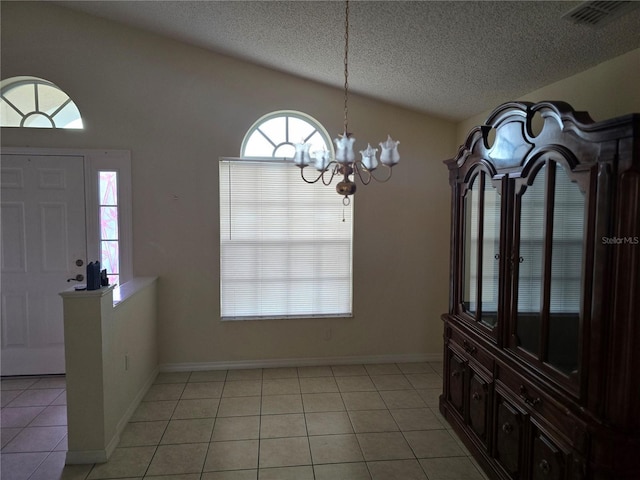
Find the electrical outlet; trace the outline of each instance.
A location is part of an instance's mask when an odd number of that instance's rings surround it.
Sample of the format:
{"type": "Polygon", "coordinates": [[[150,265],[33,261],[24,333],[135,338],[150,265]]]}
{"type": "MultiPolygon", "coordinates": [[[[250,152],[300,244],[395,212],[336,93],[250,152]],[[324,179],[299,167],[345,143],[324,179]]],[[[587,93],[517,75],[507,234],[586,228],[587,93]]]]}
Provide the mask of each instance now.
{"type": "Polygon", "coordinates": [[[327,328],[325,332],[324,338],[326,342],[327,341],[331,340],[332,336],[332,330],[331,328],[327,328]]]}

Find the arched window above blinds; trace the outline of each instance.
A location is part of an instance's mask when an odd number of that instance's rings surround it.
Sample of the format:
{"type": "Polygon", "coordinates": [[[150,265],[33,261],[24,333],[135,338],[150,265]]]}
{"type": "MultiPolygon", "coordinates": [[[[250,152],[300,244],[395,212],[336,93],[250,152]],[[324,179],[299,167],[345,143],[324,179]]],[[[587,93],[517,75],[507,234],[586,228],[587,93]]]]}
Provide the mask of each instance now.
{"type": "Polygon", "coordinates": [[[323,126],[313,118],[301,112],[293,111],[275,111],[260,118],[250,128],[244,138],[241,148],[240,157],[260,157],[293,158],[295,151],[294,143],[311,143],[310,151],[322,150],[324,149],[333,152],[333,147],[329,135],[323,126]]]}
{"type": "Polygon", "coordinates": [[[29,76],[20,76],[5,79],[0,82],[0,126],[5,127],[48,128],[83,129],[82,119],[78,108],[68,95],[57,86],[48,80],[29,76]]]}

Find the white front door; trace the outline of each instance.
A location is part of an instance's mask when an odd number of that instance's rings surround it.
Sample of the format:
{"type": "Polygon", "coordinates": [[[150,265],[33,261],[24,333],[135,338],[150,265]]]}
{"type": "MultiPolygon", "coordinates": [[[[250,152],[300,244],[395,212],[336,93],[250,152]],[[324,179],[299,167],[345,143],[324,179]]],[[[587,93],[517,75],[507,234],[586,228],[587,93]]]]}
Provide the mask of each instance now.
{"type": "Polygon", "coordinates": [[[1,293],[1,375],[53,374],[65,372],[63,309],[59,293],[77,283],[66,280],[86,272],[86,249],[84,160],[82,156],[8,155],[3,154],[1,160],[1,270],[2,274],[1,293]]]}

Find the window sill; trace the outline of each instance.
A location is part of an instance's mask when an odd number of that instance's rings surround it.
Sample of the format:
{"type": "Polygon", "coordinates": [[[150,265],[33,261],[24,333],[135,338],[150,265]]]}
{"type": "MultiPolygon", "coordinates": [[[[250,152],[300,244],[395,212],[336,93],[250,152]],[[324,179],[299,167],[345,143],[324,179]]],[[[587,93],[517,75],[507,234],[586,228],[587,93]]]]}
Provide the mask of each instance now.
{"type": "Polygon", "coordinates": [[[320,319],[336,319],[345,318],[343,319],[353,318],[353,313],[345,313],[343,314],[312,315],[285,316],[287,315],[277,316],[253,316],[231,317],[221,317],[222,322],[252,321],[279,320],[297,320],[320,319]]]}

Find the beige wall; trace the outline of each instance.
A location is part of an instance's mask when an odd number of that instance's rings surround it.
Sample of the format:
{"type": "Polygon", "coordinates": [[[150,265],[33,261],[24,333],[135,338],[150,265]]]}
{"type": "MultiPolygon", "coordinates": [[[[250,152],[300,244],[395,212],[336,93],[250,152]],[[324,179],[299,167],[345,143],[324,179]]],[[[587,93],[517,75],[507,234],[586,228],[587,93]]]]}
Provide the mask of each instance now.
{"type": "MultiPolygon", "coordinates": [[[[640,112],[640,48],[622,55],[580,73],[549,85],[514,100],[534,102],[550,100],[560,100],[568,103],[577,111],[587,111],[595,121],[602,121],[611,118],[628,114],[640,112]]],[[[492,111],[489,110],[458,123],[458,143],[463,143],[469,130],[475,126],[483,124],[492,111]]],[[[505,102],[515,99],[504,98],[505,102]]]]}
{"type": "Polygon", "coordinates": [[[306,81],[52,5],[27,2],[2,2],[2,79],[17,75],[34,75],[53,81],[69,94],[80,108],[86,127],[83,131],[1,129],[4,146],[130,149],[132,158],[134,245],[134,275],[159,275],[158,297],[160,364],[317,357],[440,354],[442,341],[439,315],[448,309],[449,193],[446,168],[440,162],[455,151],[456,124],[355,96],[350,99],[350,124],[359,140],[379,141],[389,132],[399,139],[402,160],[389,183],[360,188],[355,201],[354,276],[354,319],[331,319],[223,322],[219,320],[218,157],[238,155],[243,136],[257,118],[276,109],[294,109],[308,113],[320,121],[331,134],[337,134],[342,124],[342,91],[306,81]],[[331,340],[323,339],[331,328],[331,340]]]}

